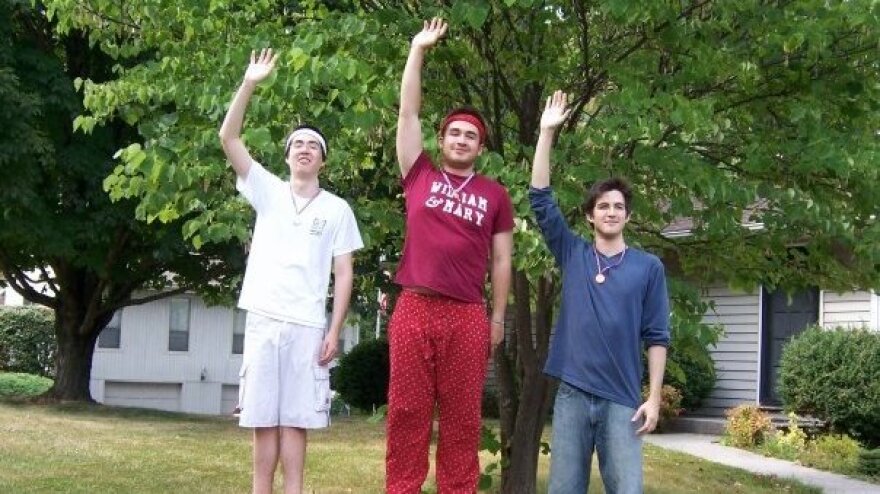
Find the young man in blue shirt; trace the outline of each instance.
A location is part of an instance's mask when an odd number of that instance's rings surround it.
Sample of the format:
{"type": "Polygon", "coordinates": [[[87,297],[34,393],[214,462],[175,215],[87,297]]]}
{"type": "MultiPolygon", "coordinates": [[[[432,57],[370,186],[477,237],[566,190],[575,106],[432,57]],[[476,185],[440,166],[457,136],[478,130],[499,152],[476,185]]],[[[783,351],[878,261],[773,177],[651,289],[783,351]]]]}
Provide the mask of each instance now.
{"type": "Polygon", "coordinates": [[[591,243],[572,232],[555,202],[550,185],[550,150],[556,129],[567,117],[565,94],[557,90],[548,100],[540,124],[540,132],[533,165],[530,195],[531,206],[546,242],[560,268],[563,277],[562,302],[544,373],[561,380],[554,407],[549,494],[585,493],[588,488],[593,451],[597,451],[600,471],[608,493],[642,493],[641,435],[653,431],[658,421],[662,383],[669,340],[669,307],[663,266],[658,257],[626,245],[623,230],[631,215],[631,192],[625,180],[613,178],[597,182],[590,190],[586,205],[586,220],[591,224],[594,235],[591,243]],[[640,389],[643,345],[647,347],[650,388],[648,401],[642,402],[640,389]]]}

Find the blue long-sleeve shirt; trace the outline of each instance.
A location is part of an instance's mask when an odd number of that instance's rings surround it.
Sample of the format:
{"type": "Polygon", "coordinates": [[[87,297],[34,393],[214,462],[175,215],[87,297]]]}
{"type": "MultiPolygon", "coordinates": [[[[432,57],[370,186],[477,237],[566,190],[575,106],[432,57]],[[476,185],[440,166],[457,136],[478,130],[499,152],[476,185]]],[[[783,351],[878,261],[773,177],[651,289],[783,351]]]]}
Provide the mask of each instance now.
{"type": "MultiPolygon", "coordinates": [[[[638,408],[642,402],[640,388],[642,372],[642,346],[669,345],[669,306],[663,264],[656,256],[635,248],[627,248],[622,263],[604,272],[606,279],[601,285],[594,280],[598,272],[596,260],[597,253],[592,244],[572,232],[555,202],[551,188],[531,188],[529,192],[531,206],[548,247],[561,269],[563,280],[561,305],[544,372],[584,391],[632,408],[638,408]]],[[[621,257],[608,258],[602,257],[601,262],[603,267],[616,263],[621,257]]]]}

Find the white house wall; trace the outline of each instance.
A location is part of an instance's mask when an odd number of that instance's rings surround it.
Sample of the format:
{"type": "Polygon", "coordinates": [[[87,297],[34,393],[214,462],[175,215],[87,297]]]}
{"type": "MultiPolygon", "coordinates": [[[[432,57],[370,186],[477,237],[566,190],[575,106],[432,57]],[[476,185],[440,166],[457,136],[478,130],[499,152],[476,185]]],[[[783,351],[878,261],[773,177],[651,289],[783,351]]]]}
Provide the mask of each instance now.
{"type": "Polygon", "coordinates": [[[199,297],[188,297],[190,301],[189,351],[181,352],[168,350],[169,315],[169,298],[138,306],[126,307],[122,314],[119,349],[96,348],[93,361],[91,385],[93,396],[97,401],[115,405],[130,406],[134,403],[147,408],[167,409],[168,398],[151,400],[148,394],[134,397],[138,390],[148,390],[152,387],[127,386],[120,383],[159,383],[180,384],[180,411],[207,414],[226,414],[232,410],[221,410],[221,397],[223,384],[237,386],[241,355],[232,355],[232,310],[224,307],[207,307],[199,297]],[[105,400],[106,386],[127,390],[129,394],[105,400]]]}
{"type": "MultiPolygon", "coordinates": [[[[208,307],[198,296],[185,296],[190,302],[189,351],[168,351],[170,315],[170,300],[182,297],[173,297],[123,309],[120,333],[120,349],[95,348],[90,385],[93,399],[109,405],[142,407],[202,414],[229,415],[237,403],[239,378],[242,356],[232,354],[233,326],[233,310],[225,307],[208,307]]],[[[358,328],[346,326],[343,330],[341,350],[349,351],[357,341],[358,328]]]]}
{"type": "Polygon", "coordinates": [[[838,293],[822,291],[820,320],[821,325],[828,329],[839,327],[852,328],[872,327],[876,329],[876,319],[873,319],[873,313],[876,309],[876,295],[866,291],[838,293]]]}
{"type": "MultiPolygon", "coordinates": [[[[717,379],[715,388],[696,413],[708,415],[723,415],[726,409],[742,404],[758,404],[758,390],[760,379],[761,303],[760,288],[756,288],[754,293],[735,292],[724,286],[713,286],[703,290],[703,300],[714,302],[715,306],[703,319],[703,323],[723,325],[724,332],[716,347],[709,351],[715,363],[717,379]]],[[[880,330],[880,298],[876,293],[865,291],[841,293],[822,291],[819,303],[819,323],[828,329],[837,327],[856,328],[867,327],[873,330],[880,330]]]]}
{"type": "Polygon", "coordinates": [[[759,364],[760,318],[760,296],[758,290],[755,294],[736,293],[723,286],[713,286],[704,290],[703,295],[704,300],[713,301],[715,305],[714,311],[710,310],[702,320],[707,324],[721,324],[724,328],[724,333],[715,348],[710,350],[715,366],[717,380],[715,388],[707,399],[703,400],[703,407],[697,413],[709,415],[722,415],[726,409],[743,403],[757,403],[757,393],[759,364]]]}

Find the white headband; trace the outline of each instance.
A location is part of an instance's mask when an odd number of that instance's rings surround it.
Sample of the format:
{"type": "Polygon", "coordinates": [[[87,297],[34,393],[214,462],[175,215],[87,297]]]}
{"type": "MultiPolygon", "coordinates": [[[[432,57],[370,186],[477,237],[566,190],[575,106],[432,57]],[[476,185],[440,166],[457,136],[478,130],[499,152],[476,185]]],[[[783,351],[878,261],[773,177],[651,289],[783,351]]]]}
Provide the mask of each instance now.
{"type": "Polygon", "coordinates": [[[311,129],[307,128],[302,128],[296,130],[291,134],[286,143],[286,149],[289,149],[292,143],[296,137],[301,136],[307,136],[312,137],[319,142],[325,157],[327,153],[327,148],[326,143],[323,137],[317,132],[311,129]]]}

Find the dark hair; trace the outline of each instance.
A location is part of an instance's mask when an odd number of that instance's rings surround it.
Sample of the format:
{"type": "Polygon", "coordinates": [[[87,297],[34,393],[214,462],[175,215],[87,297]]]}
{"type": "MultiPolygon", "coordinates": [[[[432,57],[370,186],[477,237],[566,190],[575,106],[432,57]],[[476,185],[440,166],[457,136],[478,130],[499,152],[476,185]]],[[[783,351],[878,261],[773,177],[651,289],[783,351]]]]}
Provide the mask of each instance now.
{"type": "Polygon", "coordinates": [[[284,156],[286,160],[292,143],[290,140],[291,135],[298,130],[304,129],[308,129],[313,131],[319,134],[323,138],[325,143],[327,147],[327,152],[322,148],[322,160],[326,160],[327,153],[329,150],[329,143],[325,135],[321,132],[319,128],[315,126],[307,124],[300,124],[293,128],[286,139],[284,156]]]}
{"type": "Polygon", "coordinates": [[[481,123],[486,135],[481,136],[481,142],[486,142],[488,135],[488,127],[485,120],[480,111],[475,108],[468,106],[460,106],[449,111],[440,122],[438,128],[438,132],[442,138],[446,127],[448,126],[450,117],[457,114],[463,114],[472,116],[478,120],[481,123]]]}
{"type": "Polygon", "coordinates": [[[624,204],[627,216],[631,213],[631,209],[632,191],[628,182],[625,178],[619,177],[613,177],[595,182],[588,191],[584,206],[586,214],[592,217],[596,202],[601,195],[610,191],[618,191],[624,196],[624,204]]]}

